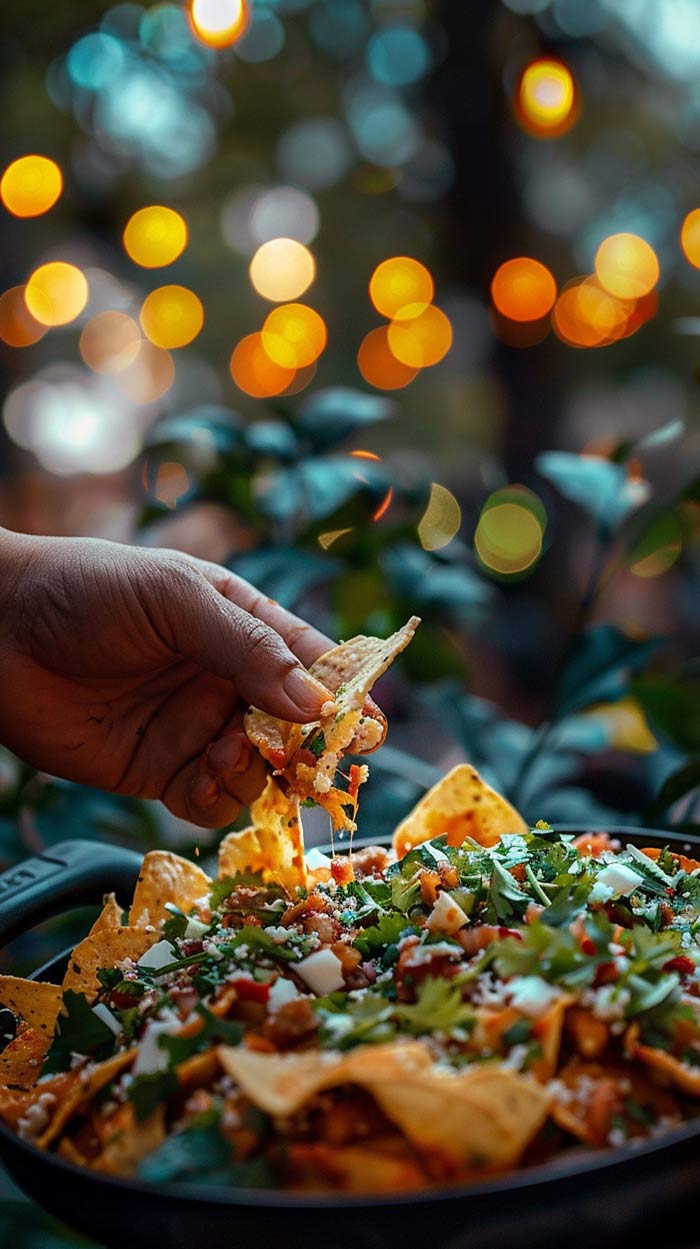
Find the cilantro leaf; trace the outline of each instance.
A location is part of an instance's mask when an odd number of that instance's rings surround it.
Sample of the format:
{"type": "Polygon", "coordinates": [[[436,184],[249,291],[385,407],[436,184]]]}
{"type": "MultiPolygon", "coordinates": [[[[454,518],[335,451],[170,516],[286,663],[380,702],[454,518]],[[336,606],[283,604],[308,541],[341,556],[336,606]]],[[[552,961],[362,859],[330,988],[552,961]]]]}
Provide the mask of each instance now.
{"type": "Polygon", "coordinates": [[[127,1091],[128,1099],[132,1102],[137,1120],[141,1121],[149,1117],[158,1107],[178,1090],[179,1086],[176,1075],[170,1070],[152,1072],[136,1076],[129,1084],[127,1091]]]}
{"type": "Polygon", "coordinates": [[[475,1016],[472,1007],[462,1001],[461,990],[454,982],[445,978],[432,977],[424,979],[418,990],[416,1003],[399,1004],[394,1007],[394,1015],[405,1030],[415,1035],[420,1035],[437,1031],[450,1033],[458,1028],[471,1031],[475,1023],[475,1016]]]}
{"type": "Polygon", "coordinates": [[[363,930],[356,938],[354,942],[355,947],[366,957],[376,953],[385,947],[395,944],[404,933],[418,932],[416,928],[408,922],[406,916],[401,913],[386,914],[380,917],[377,924],[363,930]]]}
{"type": "Polygon", "coordinates": [[[55,1036],[42,1068],[42,1074],[69,1069],[72,1053],[82,1054],[99,1060],[109,1056],[114,1052],[115,1036],[109,1026],[94,1013],[85,995],[66,989],[63,998],[63,1010],[58,1016],[55,1036]]]}
{"type": "Polygon", "coordinates": [[[531,899],[528,894],[522,891],[509,871],[494,858],[489,886],[487,917],[502,922],[506,921],[514,917],[521,918],[531,899]]]}
{"type": "Polygon", "coordinates": [[[198,1185],[231,1185],[256,1188],[274,1187],[274,1176],[265,1157],[234,1164],[230,1145],[214,1125],[196,1125],[168,1137],[157,1151],[139,1163],[138,1177],[158,1185],[176,1181],[185,1181],[195,1178],[198,1185]]]}
{"type": "Polygon", "coordinates": [[[177,1065],[206,1048],[213,1040],[234,1046],[240,1044],[244,1033],[244,1026],[239,1022],[222,1019],[216,1016],[201,1002],[194,1008],[204,1024],[198,1033],[188,1037],[161,1035],[158,1040],[158,1045],[168,1053],[171,1066],[177,1065]]]}
{"type": "Polygon", "coordinates": [[[320,757],[326,748],[326,740],[323,732],[317,732],[307,744],[306,749],[308,749],[317,760],[320,757]]]}

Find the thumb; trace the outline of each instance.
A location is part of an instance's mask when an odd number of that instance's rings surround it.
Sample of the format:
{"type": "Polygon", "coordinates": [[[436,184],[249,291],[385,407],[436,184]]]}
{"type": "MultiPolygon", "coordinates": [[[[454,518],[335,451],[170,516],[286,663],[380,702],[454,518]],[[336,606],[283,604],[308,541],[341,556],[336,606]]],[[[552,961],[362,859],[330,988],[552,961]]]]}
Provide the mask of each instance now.
{"type": "Polygon", "coordinates": [[[324,702],[333,700],[333,695],[305,669],[277,632],[220,594],[195,570],[179,568],[166,582],[167,597],[161,601],[168,627],[165,635],[174,650],[210,672],[234,683],[241,698],[273,715],[289,721],[300,722],[316,719],[324,702]]]}

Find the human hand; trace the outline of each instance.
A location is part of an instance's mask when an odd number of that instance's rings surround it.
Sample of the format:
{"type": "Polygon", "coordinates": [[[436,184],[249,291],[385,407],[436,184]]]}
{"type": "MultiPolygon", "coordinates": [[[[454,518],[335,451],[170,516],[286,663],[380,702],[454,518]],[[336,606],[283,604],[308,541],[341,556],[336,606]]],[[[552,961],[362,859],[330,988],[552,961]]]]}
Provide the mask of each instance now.
{"type": "Polygon", "coordinates": [[[257,796],[265,783],[265,765],[242,731],[242,716],[250,703],[281,718],[299,722],[314,720],[330,694],[304,669],[334,643],[222,567],[171,551],[135,548],[92,539],[33,538],[0,530],[0,742],[41,771],[122,794],[161,799],[174,814],[206,827],[223,827],[257,796]]]}

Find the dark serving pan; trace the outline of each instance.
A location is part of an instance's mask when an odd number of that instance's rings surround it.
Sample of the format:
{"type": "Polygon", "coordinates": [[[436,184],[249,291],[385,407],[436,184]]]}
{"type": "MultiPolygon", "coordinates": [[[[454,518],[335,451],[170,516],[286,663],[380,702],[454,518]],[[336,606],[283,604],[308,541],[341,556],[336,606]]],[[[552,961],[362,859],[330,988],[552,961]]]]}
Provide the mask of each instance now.
{"type": "MultiPolygon", "coordinates": [[[[16,1183],[48,1212],[112,1249],[227,1249],[251,1245],[256,1249],[310,1249],[323,1245],[336,1249],[507,1249],[517,1246],[565,1249],[677,1244],[691,1222],[690,1213],[700,1189],[700,1118],[652,1142],[602,1153],[571,1152],[565,1159],[473,1186],[391,1197],[299,1196],[275,1191],[204,1188],[181,1184],[157,1188],[144,1182],[101,1176],[40,1151],[0,1124],[0,1157],[16,1183]]],[[[128,850],[73,840],[0,875],[0,944],[43,918],[80,903],[99,902],[102,893],[112,889],[128,900],[140,866],[140,856],[128,850]]],[[[679,850],[700,857],[700,841],[665,833],[621,828],[608,831],[639,846],[671,844],[679,850]]],[[[39,978],[60,981],[67,962],[68,951],[34,973],[39,978]]]]}

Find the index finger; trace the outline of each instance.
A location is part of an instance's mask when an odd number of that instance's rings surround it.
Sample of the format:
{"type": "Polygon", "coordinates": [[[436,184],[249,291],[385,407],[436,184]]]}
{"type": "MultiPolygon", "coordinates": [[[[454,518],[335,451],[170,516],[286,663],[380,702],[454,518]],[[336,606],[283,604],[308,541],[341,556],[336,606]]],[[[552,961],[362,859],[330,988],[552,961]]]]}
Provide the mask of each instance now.
{"type": "Polygon", "coordinates": [[[192,562],[197,565],[215,589],[229,600],[273,629],[281,636],[289,648],[307,668],[323,654],[337,644],[311,625],[264,594],[244,579],[216,564],[192,558],[192,562]]]}

